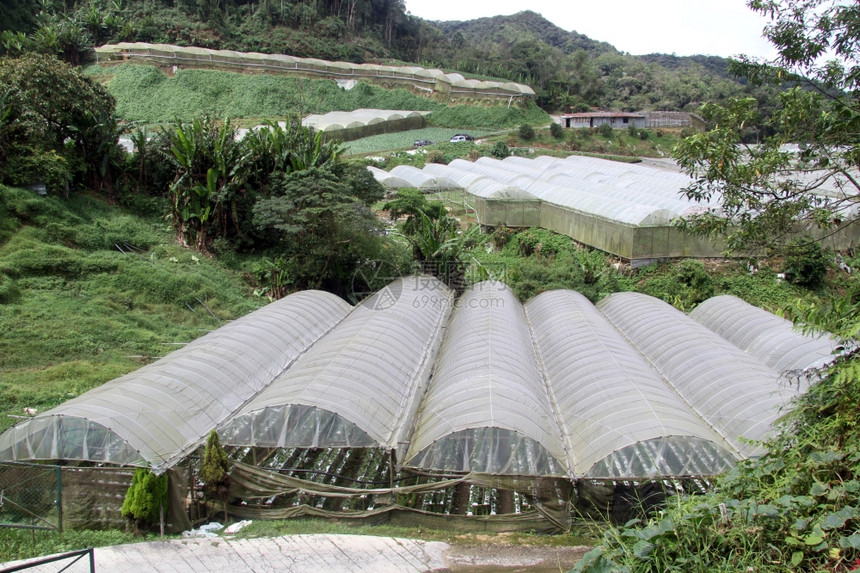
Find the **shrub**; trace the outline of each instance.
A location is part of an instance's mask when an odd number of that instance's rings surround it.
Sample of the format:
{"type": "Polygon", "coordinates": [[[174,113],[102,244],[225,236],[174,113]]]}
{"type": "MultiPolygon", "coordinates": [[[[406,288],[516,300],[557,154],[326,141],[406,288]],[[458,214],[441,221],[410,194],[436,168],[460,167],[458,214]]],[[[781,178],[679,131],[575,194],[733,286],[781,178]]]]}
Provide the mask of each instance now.
{"type": "Polygon", "coordinates": [[[599,125],[597,129],[597,133],[601,136],[607,139],[612,138],[613,134],[613,129],[610,124],[604,123],[599,125]]]}
{"type": "Polygon", "coordinates": [[[227,501],[230,495],[231,485],[229,475],[229,463],[225,452],[220,444],[220,440],[216,432],[212,430],[209,435],[206,446],[202,464],[199,474],[200,479],[204,482],[204,491],[210,498],[220,500],[223,505],[225,523],[227,520],[227,501]]]}
{"type": "Polygon", "coordinates": [[[167,508],[168,498],[168,478],[167,473],[157,476],[148,469],[139,467],[134,474],[132,483],[127,492],[121,511],[122,515],[132,521],[136,530],[149,527],[159,521],[160,512],[167,508]]]}
{"type": "Polygon", "coordinates": [[[15,283],[11,278],[0,272],[0,304],[6,304],[14,302],[20,295],[20,292],[15,283]]]}
{"type": "Polygon", "coordinates": [[[439,149],[434,149],[429,151],[428,151],[425,157],[425,163],[447,164],[448,162],[443,151],[439,149]]]}
{"type": "Polygon", "coordinates": [[[553,138],[558,139],[562,139],[564,136],[564,132],[562,127],[559,123],[553,122],[550,125],[550,133],[553,138]]]}
{"type": "Polygon", "coordinates": [[[519,139],[526,141],[530,141],[535,138],[535,134],[534,130],[531,125],[524,124],[519,127],[519,139]]]}
{"type": "Polygon", "coordinates": [[[799,237],[792,240],[787,247],[783,269],[787,281],[793,284],[810,288],[815,288],[821,285],[826,275],[829,266],[827,254],[818,242],[809,237],[799,237]]]}
{"type": "Polygon", "coordinates": [[[502,141],[499,141],[495,143],[490,152],[491,156],[501,159],[503,159],[511,155],[510,149],[506,143],[502,141]]]}

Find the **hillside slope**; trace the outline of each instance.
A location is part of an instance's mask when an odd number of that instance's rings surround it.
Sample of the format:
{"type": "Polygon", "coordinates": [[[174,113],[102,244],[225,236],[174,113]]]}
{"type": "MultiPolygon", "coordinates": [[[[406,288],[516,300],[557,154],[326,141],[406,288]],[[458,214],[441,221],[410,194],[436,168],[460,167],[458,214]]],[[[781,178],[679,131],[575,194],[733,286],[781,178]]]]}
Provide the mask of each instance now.
{"type": "MultiPolygon", "coordinates": [[[[622,110],[673,110],[694,111],[701,103],[749,92],[749,88],[730,78],[722,59],[639,57],[621,53],[612,46],[572,31],[565,31],[533,11],[468,21],[428,22],[407,14],[401,1],[358,0],[350,3],[285,0],[276,5],[268,2],[247,3],[242,0],[226,0],[216,5],[176,3],[165,0],[131,0],[92,9],[90,2],[45,2],[39,34],[33,25],[26,43],[7,35],[8,42],[0,43],[0,52],[12,53],[21,48],[58,52],[76,64],[84,58],[88,47],[123,41],[133,41],[281,54],[351,62],[414,62],[420,65],[526,83],[538,92],[537,103],[548,112],[593,107],[622,110]]],[[[33,0],[18,0],[13,18],[0,23],[0,29],[11,30],[25,26],[42,5],[33,0]]]]}

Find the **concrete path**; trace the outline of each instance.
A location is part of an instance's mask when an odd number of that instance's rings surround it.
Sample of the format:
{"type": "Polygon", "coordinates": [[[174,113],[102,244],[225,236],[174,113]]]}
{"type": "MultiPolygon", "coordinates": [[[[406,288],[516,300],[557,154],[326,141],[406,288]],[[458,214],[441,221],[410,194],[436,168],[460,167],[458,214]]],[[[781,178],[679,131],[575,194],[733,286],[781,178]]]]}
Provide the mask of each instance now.
{"type": "MultiPolygon", "coordinates": [[[[450,547],[445,543],[371,536],[307,534],[272,538],[232,539],[223,537],[182,539],[95,548],[95,565],[97,573],[194,573],[289,572],[398,573],[441,572],[448,571],[442,554],[450,547]]],[[[43,573],[59,571],[67,563],[57,562],[24,571],[27,573],[43,573]]],[[[84,558],[65,570],[69,573],[89,572],[89,560],[84,558]]],[[[0,570],[24,562],[0,564],[0,570]]]]}

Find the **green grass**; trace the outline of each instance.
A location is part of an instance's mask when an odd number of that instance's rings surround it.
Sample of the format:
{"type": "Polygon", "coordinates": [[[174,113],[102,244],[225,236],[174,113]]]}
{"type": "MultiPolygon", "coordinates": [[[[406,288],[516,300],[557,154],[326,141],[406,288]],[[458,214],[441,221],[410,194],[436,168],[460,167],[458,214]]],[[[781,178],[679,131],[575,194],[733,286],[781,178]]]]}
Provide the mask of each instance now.
{"type": "MultiPolygon", "coordinates": [[[[159,538],[153,536],[145,537],[137,536],[117,530],[95,531],[86,530],[82,531],[67,530],[62,532],[50,531],[35,531],[0,528],[0,562],[6,562],[80,550],[92,547],[100,547],[148,541],[153,541],[159,538]]],[[[70,562],[57,564],[56,571],[70,562]]]]}
{"type": "MultiPolygon", "coordinates": [[[[450,138],[457,133],[463,133],[467,130],[439,127],[429,127],[421,129],[376,135],[345,143],[347,154],[362,155],[400,150],[412,150],[415,140],[430,140],[435,144],[419,149],[416,153],[423,154],[433,149],[439,149],[443,144],[447,144],[450,138]]],[[[481,138],[496,134],[497,131],[480,128],[466,131],[475,138],[481,138]]],[[[465,153],[476,144],[463,142],[459,144],[451,144],[465,153]]]]}
{"type": "Polygon", "coordinates": [[[25,406],[43,411],[100,384],[135,369],[177,348],[176,343],[185,343],[268,302],[252,295],[252,289],[239,274],[208,258],[174,244],[173,234],[163,219],[138,217],[93,197],[82,196],[67,200],[40,197],[26,190],[0,187],[0,219],[5,223],[0,235],[0,276],[3,289],[0,304],[0,396],[0,430],[12,425],[25,406]]]}
{"type": "Polygon", "coordinates": [[[239,531],[236,537],[245,538],[306,534],[344,534],[380,536],[441,541],[451,544],[471,545],[477,543],[500,543],[516,545],[545,546],[570,546],[593,545],[596,540],[587,528],[574,528],[571,533],[566,534],[550,535],[508,532],[504,533],[465,533],[449,529],[443,530],[385,525],[369,525],[345,522],[335,522],[318,519],[293,519],[291,520],[256,521],[239,531]]]}
{"type": "Polygon", "coordinates": [[[449,105],[415,94],[405,89],[389,89],[363,82],[350,90],[344,90],[331,80],[300,78],[282,75],[241,73],[200,69],[184,69],[169,77],[155,66],[123,64],[109,67],[94,65],[86,68],[86,73],[104,83],[117,100],[117,113],[122,119],[152,124],[160,124],[177,119],[188,120],[207,114],[218,118],[227,117],[243,119],[242,125],[252,125],[267,118],[282,118],[291,114],[304,115],[367,108],[434,112],[430,120],[433,125],[459,130],[477,126],[486,129],[512,128],[520,124],[548,122],[548,115],[531,102],[524,106],[507,106],[507,102],[476,102],[472,105],[463,104],[449,105]]]}

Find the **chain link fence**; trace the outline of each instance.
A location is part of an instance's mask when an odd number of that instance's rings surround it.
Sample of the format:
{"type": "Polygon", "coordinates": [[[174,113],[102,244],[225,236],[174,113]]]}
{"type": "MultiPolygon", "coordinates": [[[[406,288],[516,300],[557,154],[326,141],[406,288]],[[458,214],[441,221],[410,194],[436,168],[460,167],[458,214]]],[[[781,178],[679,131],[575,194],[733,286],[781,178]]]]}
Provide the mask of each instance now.
{"type": "Polygon", "coordinates": [[[5,462],[0,465],[0,527],[35,529],[62,530],[63,517],[62,512],[62,476],[60,466],[5,462]]]}

